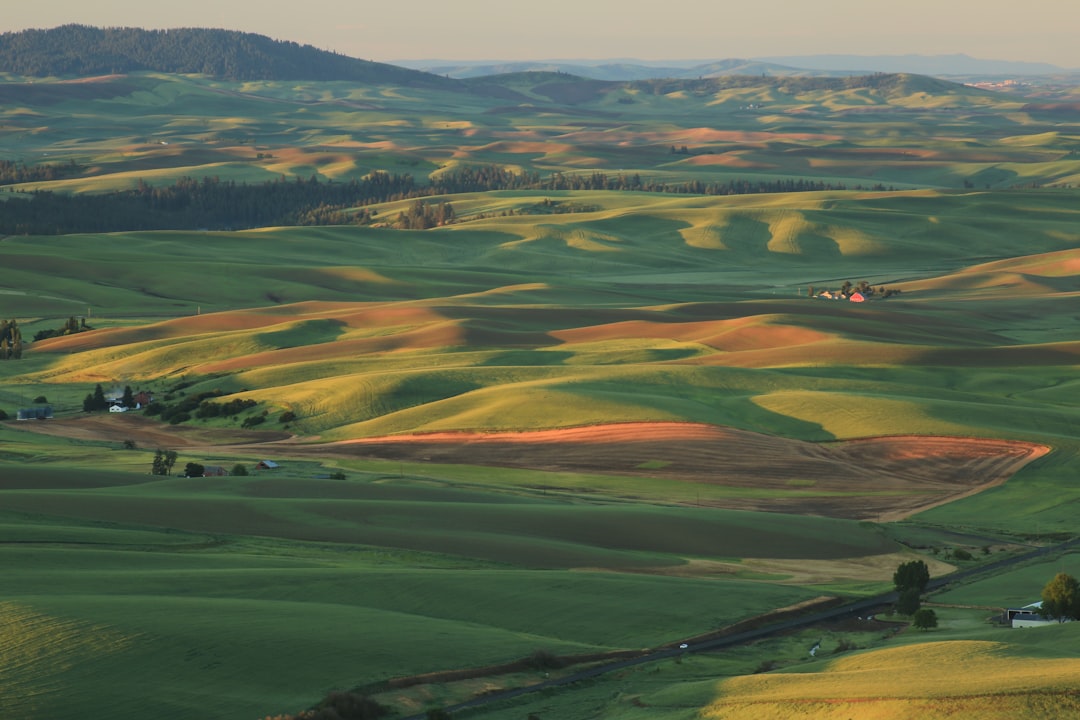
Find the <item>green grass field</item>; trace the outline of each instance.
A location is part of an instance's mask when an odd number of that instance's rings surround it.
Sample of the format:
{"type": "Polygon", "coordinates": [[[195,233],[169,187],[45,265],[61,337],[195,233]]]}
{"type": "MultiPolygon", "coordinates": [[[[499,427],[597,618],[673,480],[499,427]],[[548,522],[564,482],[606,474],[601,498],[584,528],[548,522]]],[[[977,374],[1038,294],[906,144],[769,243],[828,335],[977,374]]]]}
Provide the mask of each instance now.
{"type": "MultiPolygon", "coordinates": [[[[737,579],[663,577],[614,571],[682,562],[680,555],[760,553],[769,542],[782,554],[791,522],[757,523],[705,513],[664,514],[641,506],[579,507],[561,501],[525,502],[474,490],[352,481],[276,478],[233,478],[224,486],[197,479],[150,480],[74,469],[25,472],[7,465],[1,475],[11,484],[33,489],[5,488],[0,559],[10,589],[0,607],[7,659],[19,672],[5,674],[4,711],[12,715],[65,718],[112,711],[141,712],[152,702],[157,717],[188,717],[197,709],[207,717],[267,714],[312,703],[322,691],[417,673],[504,662],[542,650],[561,654],[648,646],[745,619],[768,607],[784,606],[816,596],[815,590],[737,579]],[[140,669],[127,682],[109,682],[123,667],[140,669]],[[63,647],[40,644],[45,633],[63,647]]],[[[831,521],[820,521],[821,554],[840,536],[852,544],[835,552],[873,552],[869,544],[831,521]]]]}
{"type": "MultiPolygon", "coordinates": [[[[723,196],[643,192],[510,190],[434,197],[453,204],[459,223],[420,232],[387,228],[412,200],[374,204],[374,226],[0,237],[0,319],[17,318],[25,338],[83,316],[93,331],[29,343],[21,360],[0,361],[0,409],[10,414],[45,395],[69,436],[32,432],[50,427],[0,422],[0,564],[7,582],[0,603],[0,716],[47,720],[82,717],[251,718],[301,711],[333,689],[369,686],[392,677],[509,662],[540,650],[565,655],[668,644],[823,595],[861,596],[887,589],[896,563],[924,556],[940,574],[954,567],[929,548],[1011,549],[1074,533],[1079,338],[1074,328],[1080,269],[1076,181],[1080,178],[1080,130],[1075,121],[1004,94],[906,76],[874,88],[802,92],[777,84],[579,86],[548,76],[508,75],[488,94],[307,82],[238,83],[147,73],[75,85],[1,77],[0,160],[79,163],[74,177],[7,188],[93,194],[199,176],[251,183],[283,177],[347,182],[378,170],[427,177],[486,163],[536,173],[635,175],[660,183],[810,180],[831,190],[723,196]],[[264,459],[257,441],[296,433],[301,444],[426,432],[539,430],[649,421],[714,425],[816,443],[889,435],[942,435],[1022,441],[1052,448],[1005,483],[890,525],[818,516],[809,509],[830,492],[795,474],[783,487],[677,481],[663,475],[677,458],[649,456],[628,472],[525,468],[304,452],[274,474],[200,479],[148,475],[155,446],[175,442],[181,460],[231,467],[264,459]],[[115,435],[78,434],[83,400],[96,387],[149,389],[169,402],[212,389],[257,404],[234,418],[191,419],[180,426],[115,424],[115,435]],[[863,280],[902,292],[859,305],[809,296],[863,280]],[[267,434],[219,446],[265,412],[267,434]],[[586,208],[582,213],[530,215],[543,200],[586,208]],[[724,509],[746,498],[790,513],[724,509]],[[151,438],[125,450],[123,433],[141,428],[151,438]]],[[[974,611],[942,607],[942,627],[925,634],[827,628],[725,652],[658,663],[469,717],[649,718],[830,716],[921,717],[940,712],[1031,718],[1072,711],[1073,631],[1004,635],[974,611]],[[994,681],[1018,663],[1032,669],[1003,691],[994,681]],[[954,692],[916,682],[929,666],[954,692]],[[810,661],[806,648],[819,638],[828,656],[810,661]],[[845,637],[865,652],[831,655],[845,637]],[[781,672],[753,674],[774,659],[781,672]]],[[[945,604],[995,606],[1030,601],[1064,559],[1017,569],[934,597],[945,604]]],[[[403,712],[462,699],[502,679],[380,696],[403,712]]],[[[866,501],[889,496],[867,477],[866,501]]]]}

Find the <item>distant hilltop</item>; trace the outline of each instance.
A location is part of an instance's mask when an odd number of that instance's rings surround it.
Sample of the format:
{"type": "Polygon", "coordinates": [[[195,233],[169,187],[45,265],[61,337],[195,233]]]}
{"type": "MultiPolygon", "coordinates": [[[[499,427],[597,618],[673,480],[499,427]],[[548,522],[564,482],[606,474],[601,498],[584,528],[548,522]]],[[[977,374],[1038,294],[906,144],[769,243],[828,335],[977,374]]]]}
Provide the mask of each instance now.
{"type": "Polygon", "coordinates": [[[745,59],[644,61],[639,59],[612,59],[598,60],[576,59],[520,61],[397,60],[398,65],[457,78],[472,78],[514,72],[561,72],[595,80],[628,81],[655,79],[692,79],[742,75],[777,77],[794,76],[819,76],[838,77],[876,73],[906,73],[951,78],[1037,76],[1080,72],[1042,63],[978,59],[962,54],[936,55],[834,55],[819,55],[764,57],[745,59]]]}
{"type": "Polygon", "coordinates": [[[86,77],[149,71],[174,74],[200,74],[231,81],[288,80],[337,81],[433,88],[511,96],[505,89],[482,88],[475,81],[501,75],[524,73],[552,73],[595,81],[622,82],[661,80],[703,80],[731,77],[783,78],[802,77],[846,77],[877,73],[926,75],[954,79],[998,79],[1028,76],[1080,73],[1050,64],[977,59],[964,55],[819,55],[737,59],[648,61],[637,59],[504,61],[400,60],[393,64],[359,59],[297,43],[272,39],[263,35],[223,29],[187,28],[152,30],[124,27],[106,28],[72,24],[52,28],[0,33],[0,72],[33,77],[86,77]],[[464,87],[459,80],[474,80],[464,87]]]}
{"type": "Polygon", "coordinates": [[[149,30],[134,28],[101,28],[73,24],[45,30],[28,30],[0,34],[0,72],[37,77],[64,76],[92,76],[145,71],[181,74],[203,74],[230,81],[280,80],[347,81],[427,87],[442,87],[455,83],[447,78],[397,66],[352,58],[306,45],[276,40],[257,34],[218,29],[187,28],[163,30],[149,30]]]}

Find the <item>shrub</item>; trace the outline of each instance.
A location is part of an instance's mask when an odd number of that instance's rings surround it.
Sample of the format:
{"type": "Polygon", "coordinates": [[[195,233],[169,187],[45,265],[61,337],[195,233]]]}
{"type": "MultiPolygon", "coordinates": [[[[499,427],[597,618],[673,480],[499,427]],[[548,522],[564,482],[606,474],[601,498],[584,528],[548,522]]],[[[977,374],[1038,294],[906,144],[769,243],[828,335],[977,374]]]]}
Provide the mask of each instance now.
{"type": "Polygon", "coordinates": [[[47,397],[40,395],[36,397],[31,401],[35,404],[47,404],[48,402],[47,397]]]}
{"type": "Polygon", "coordinates": [[[0,410],[0,421],[7,420],[9,417],[7,413],[3,410],[0,410]]]}
{"type": "Polygon", "coordinates": [[[924,630],[937,627],[938,623],[937,617],[934,610],[926,608],[922,608],[915,613],[913,617],[913,626],[918,629],[924,630]]]}
{"type": "Polygon", "coordinates": [[[130,439],[123,440],[123,445],[124,449],[131,450],[137,449],[137,445],[135,441],[130,439]]]}
{"type": "Polygon", "coordinates": [[[341,471],[335,471],[329,475],[330,479],[339,480],[346,480],[346,474],[341,471]]]}
{"type": "Polygon", "coordinates": [[[293,411],[285,411],[279,418],[279,423],[286,423],[294,421],[297,417],[293,411]]]}
{"type": "Polygon", "coordinates": [[[242,428],[249,428],[254,427],[261,424],[265,421],[265,416],[260,415],[258,416],[252,416],[245,418],[242,424],[242,428]]]}
{"type": "Polygon", "coordinates": [[[953,552],[954,559],[962,561],[969,561],[973,559],[972,554],[968,551],[964,549],[955,549],[953,552]]]}
{"type": "Polygon", "coordinates": [[[245,465],[241,464],[235,464],[231,471],[231,476],[248,476],[248,472],[245,465]]]}

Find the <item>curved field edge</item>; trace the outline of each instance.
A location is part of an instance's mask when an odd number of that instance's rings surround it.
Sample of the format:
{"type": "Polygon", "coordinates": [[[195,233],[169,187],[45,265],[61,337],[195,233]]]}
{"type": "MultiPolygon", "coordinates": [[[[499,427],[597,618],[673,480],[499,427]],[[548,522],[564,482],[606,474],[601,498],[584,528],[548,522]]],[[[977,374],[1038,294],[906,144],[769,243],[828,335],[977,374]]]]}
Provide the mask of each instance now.
{"type": "Polygon", "coordinates": [[[835,661],[819,672],[792,674],[777,673],[726,680],[718,686],[718,699],[702,710],[702,717],[713,718],[833,718],[846,712],[865,718],[920,718],[960,714],[996,718],[1032,718],[1073,713],[1080,705],[1080,695],[1073,684],[1080,665],[1076,658],[1025,657],[1023,649],[1005,642],[959,641],[927,642],[905,647],[878,650],[835,661]],[[931,675],[925,671],[928,666],[936,669],[931,675]]]}

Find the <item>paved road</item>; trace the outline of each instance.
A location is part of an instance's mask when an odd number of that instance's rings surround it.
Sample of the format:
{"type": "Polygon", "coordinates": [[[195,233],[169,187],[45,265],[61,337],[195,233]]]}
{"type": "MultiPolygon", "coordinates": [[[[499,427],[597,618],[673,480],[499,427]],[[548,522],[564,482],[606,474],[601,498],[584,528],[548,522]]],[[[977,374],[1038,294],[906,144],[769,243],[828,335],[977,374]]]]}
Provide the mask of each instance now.
{"type": "MultiPolygon", "coordinates": [[[[895,603],[897,592],[888,592],[828,609],[767,625],[763,627],[693,644],[685,650],[674,647],[666,647],[637,657],[604,664],[529,686],[492,693],[444,708],[450,713],[511,699],[527,694],[567,685],[623,669],[679,656],[691,652],[706,652],[737,645],[814,625],[825,621],[868,614],[868,610],[895,603]]],[[[927,591],[936,590],[955,582],[986,574],[991,574],[1021,563],[1073,549],[1080,545],[1080,537],[1063,543],[1039,548],[1032,551],[929,580],[927,591]]],[[[425,720],[426,713],[405,717],[403,720],[425,720]]]]}

